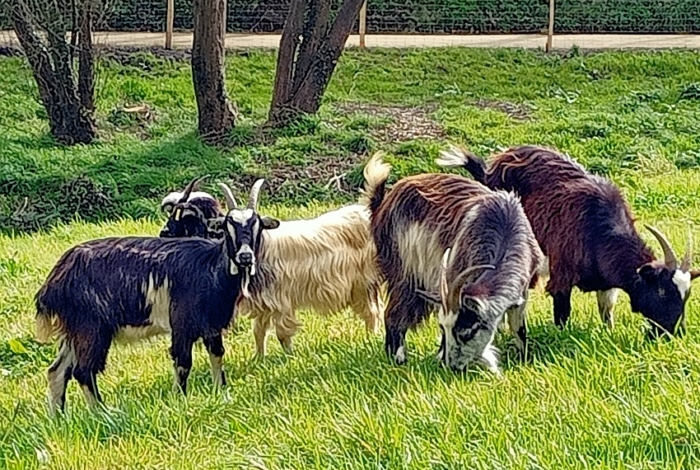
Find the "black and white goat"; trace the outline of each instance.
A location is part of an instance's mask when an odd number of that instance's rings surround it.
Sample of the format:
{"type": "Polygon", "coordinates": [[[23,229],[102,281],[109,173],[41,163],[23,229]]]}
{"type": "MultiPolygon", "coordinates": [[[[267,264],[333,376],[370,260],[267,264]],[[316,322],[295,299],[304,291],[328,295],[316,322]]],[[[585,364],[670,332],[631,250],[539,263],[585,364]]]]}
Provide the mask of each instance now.
{"type": "Polygon", "coordinates": [[[431,305],[440,305],[439,322],[442,332],[441,356],[446,365],[459,371],[475,360],[497,373],[498,363],[492,344],[496,331],[506,312],[519,349],[524,351],[526,346],[526,302],[529,287],[535,282],[537,269],[544,258],[517,197],[503,191],[492,191],[478,183],[460,176],[440,174],[424,174],[403,178],[386,196],[386,183],[390,170],[378,154],[371,159],[364,171],[366,190],[372,215],[371,232],[377,247],[379,266],[387,281],[389,298],[385,319],[386,334],[385,351],[400,364],[406,362],[405,337],[408,329],[415,327],[429,315],[431,305]]]}
{"type": "MultiPolygon", "coordinates": [[[[355,204],[331,211],[312,219],[282,221],[278,230],[264,233],[257,262],[257,274],[251,278],[250,293],[246,292],[239,306],[239,315],[247,315],[252,319],[257,355],[266,355],[266,339],[268,330],[274,325],[277,338],[288,353],[292,350],[292,339],[301,324],[296,317],[296,310],[307,309],[326,315],[349,307],[364,321],[368,331],[377,332],[382,314],[380,292],[381,280],[375,261],[376,251],[369,232],[369,212],[366,204],[355,204]]],[[[200,216],[199,226],[208,228],[208,236],[216,236],[220,221],[200,216]]],[[[255,223],[253,213],[234,221],[233,228],[248,226],[255,223]]],[[[180,222],[174,220],[176,212],[172,212],[168,223],[174,227],[169,233],[182,233],[177,227],[180,222]]],[[[232,192],[226,184],[219,183],[228,201],[233,200],[232,192]]]]}
{"type": "Polygon", "coordinates": [[[170,215],[165,227],[161,230],[160,237],[169,238],[191,237],[193,236],[217,239],[223,238],[223,233],[221,229],[221,221],[225,215],[225,212],[217,200],[209,193],[198,191],[200,184],[210,176],[206,175],[200,178],[193,179],[186,187],[183,192],[172,192],[162,199],[161,209],[170,215]],[[210,225],[208,221],[216,221],[216,225],[210,225]]]}
{"type": "Polygon", "coordinates": [[[235,307],[248,280],[248,272],[255,273],[255,256],[264,230],[277,228],[279,222],[268,217],[256,217],[256,225],[242,225],[236,222],[255,214],[255,203],[263,180],[258,180],[252,188],[248,208],[238,208],[233,200],[229,201],[229,210],[223,220],[225,239],[216,241],[201,238],[173,239],[145,237],[108,238],[85,242],[70,249],[61,257],[36,295],[36,327],[38,341],[48,341],[54,333],[58,334],[60,344],[58,356],[48,371],[51,409],[64,408],[66,386],[71,378],[75,378],[81,386],[89,405],[101,401],[96,380],[97,374],[104,370],[109,349],[113,340],[132,341],[167,333],[171,334],[171,353],[175,368],[175,383],[185,394],[192,361],[192,346],[201,337],[209,353],[213,380],[216,385],[224,385],[222,330],[227,327],[235,312],[235,307]]]}

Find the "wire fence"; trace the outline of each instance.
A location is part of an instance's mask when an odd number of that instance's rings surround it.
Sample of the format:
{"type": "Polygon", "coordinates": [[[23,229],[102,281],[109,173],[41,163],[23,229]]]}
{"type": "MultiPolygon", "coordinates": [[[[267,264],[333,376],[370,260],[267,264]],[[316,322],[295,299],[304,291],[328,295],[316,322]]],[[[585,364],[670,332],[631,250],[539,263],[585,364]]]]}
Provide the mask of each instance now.
{"type": "MultiPolygon", "coordinates": [[[[367,0],[363,26],[367,35],[432,35],[431,44],[468,44],[498,46],[498,40],[475,37],[466,40],[457,36],[468,35],[520,34],[546,33],[549,26],[550,0],[367,0]]],[[[553,35],[580,34],[657,34],[700,33],[700,0],[554,0],[553,35]]],[[[107,0],[109,4],[97,25],[97,30],[115,32],[164,33],[168,27],[168,0],[107,0]]],[[[227,0],[227,32],[248,34],[281,33],[290,5],[290,0],[227,0]]],[[[192,31],[192,0],[171,0],[174,5],[172,27],[175,32],[192,31]]],[[[663,47],[675,46],[698,47],[700,37],[689,36],[684,38],[652,40],[648,44],[663,47]]],[[[595,47],[597,43],[581,44],[586,41],[597,41],[605,47],[605,42],[599,38],[570,40],[561,37],[556,40],[561,48],[573,41],[578,45],[595,47]]],[[[389,45],[400,46],[402,39],[388,39],[387,37],[368,41],[368,45],[389,45]]],[[[0,13],[0,29],[10,29],[9,21],[0,13]]],[[[417,46],[416,41],[405,36],[404,45],[417,46]]],[[[527,45],[528,38],[520,38],[515,45],[527,45]]],[[[343,0],[329,0],[336,6],[343,0]]],[[[360,29],[359,21],[354,28],[355,33],[360,29]]],[[[543,45],[539,38],[536,48],[543,45]]],[[[503,45],[512,45],[506,40],[503,45]]]]}
{"type": "MultiPolygon", "coordinates": [[[[367,0],[367,34],[401,33],[456,34],[493,33],[529,33],[540,32],[548,28],[549,0],[367,0]]],[[[554,33],[700,33],[700,0],[557,0],[555,4],[554,33]]],[[[241,33],[280,33],[290,5],[290,0],[229,0],[227,31],[241,33]]],[[[164,31],[167,0],[115,0],[110,13],[105,19],[105,28],[117,31],[164,31]]],[[[192,28],[192,0],[175,0],[174,24],[176,29],[187,30],[192,28]]],[[[340,0],[331,0],[337,4],[340,0]]]]}

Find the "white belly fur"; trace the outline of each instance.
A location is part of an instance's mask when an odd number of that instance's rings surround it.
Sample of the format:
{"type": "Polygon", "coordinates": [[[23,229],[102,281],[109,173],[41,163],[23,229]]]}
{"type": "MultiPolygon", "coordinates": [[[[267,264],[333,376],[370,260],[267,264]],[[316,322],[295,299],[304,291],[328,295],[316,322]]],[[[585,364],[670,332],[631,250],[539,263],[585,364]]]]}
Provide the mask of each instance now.
{"type": "Polygon", "coordinates": [[[115,341],[125,343],[140,341],[158,335],[167,334],[171,332],[170,319],[170,308],[171,304],[170,293],[170,280],[166,277],[161,285],[156,288],[153,276],[151,274],[147,284],[142,285],[142,291],[145,296],[146,305],[151,307],[151,311],[148,320],[148,324],[143,326],[126,326],[121,328],[115,336],[115,341]]]}

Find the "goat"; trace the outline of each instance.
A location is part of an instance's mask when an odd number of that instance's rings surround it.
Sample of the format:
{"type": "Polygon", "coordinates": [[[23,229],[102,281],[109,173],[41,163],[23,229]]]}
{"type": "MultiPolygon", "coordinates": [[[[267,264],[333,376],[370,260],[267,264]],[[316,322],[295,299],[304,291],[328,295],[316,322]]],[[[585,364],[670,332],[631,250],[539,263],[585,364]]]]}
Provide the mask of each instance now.
{"type": "MultiPolygon", "coordinates": [[[[246,292],[239,306],[239,315],[247,315],[252,319],[257,355],[265,356],[267,332],[274,323],[277,338],[287,353],[292,351],[292,339],[300,326],[295,314],[296,310],[309,309],[321,314],[329,314],[349,307],[364,321],[368,331],[376,332],[381,318],[382,306],[379,292],[381,283],[374,260],[376,251],[369,233],[369,215],[366,204],[353,204],[321,215],[312,219],[282,221],[278,230],[264,233],[257,262],[259,274],[251,280],[249,296],[246,292]]],[[[209,227],[208,236],[214,236],[221,221],[203,218],[201,224],[209,227]]],[[[247,226],[254,223],[254,214],[251,219],[243,218],[235,221],[234,228],[247,226]]],[[[232,199],[232,192],[226,184],[219,183],[227,199],[232,199]]],[[[169,222],[175,227],[177,223],[172,213],[169,222]]],[[[176,228],[172,233],[180,233],[176,228]]]]}
{"type": "Polygon", "coordinates": [[[632,310],[642,314],[652,326],[651,335],[681,333],[685,328],[685,305],[690,293],[691,281],[699,276],[700,272],[690,270],[690,248],[680,264],[666,237],[656,227],[646,226],[663,248],[664,261],[657,260],[636,231],[631,211],[618,188],[609,180],[589,173],[577,162],[550,149],[534,146],[521,146],[511,148],[494,157],[489,167],[481,158],[456,147],[444,152],[437,162],[442,167],[463,167],[478,181],[493,189],[511,190],[518,194],[543,252],[548,258],[550,277],[546,289],[552,297],[555,323],[562,328],[570,317],[572,288],[577,287],[584,292],[596,291],[600,316],[604,323],[613,327],[613,308],[621,288],[629,295],[632,310]]]}
{"type": "MultiPolygon", "coordinates": [[[[182,192],[172,192],[162,199],[161,209],[170,215],[159,235],[162,238],[172,238],[199,237],[213,239],[222,239],[224,235],[222,228],[222,221],[226,213],[218,201],[209,193],[198,191],[199,187],[210,175],[206,175],[202,177],[193,179],[182,192]]],[[[230,321],[230,328],[237,331],[237,316],[230,321]]],[[[228,330],[228,328],[224,330],[224,336],[228,330]]]]}
{"type": "Polygon", "coordinates": [[[220,222],[226,214],[217,200],[209,193],[197,191],[200,184],[210,176],[206,175],[200,178],[193,179],[186,187],[183,192],[172,192],[162,199],[161,209],[170,215],[165,226],[160,233],[160,237],[169,238],[198,236],[198,237],[218,239],[223,238],[220,222]],[[218,220],[215,226],[208,225],[208,221],[218,220]]]}
{"type": "Polygon", "coordinates": [[[477,182],[460,176],[440,174],[421,174],[400,179],[387,196],[386,181],[390,172],[389,164],[383,163],[381,154],[376,154],[364,168],[365,190],[371,213],[371,233],[377,247],[379,267],[387,282],[389,297],[385,318],[385,352],[399,364],[406,362],[405,336],[409,328],[414,328],[428,316],[432,304],[442,305],[438,318],[442,334],[442,342],[439,355],[444,363],[453,369],[462,370],[475,360],[498,373],[498,363],[492,343],[497,329],[507,310],[509,322],[519,350],[524,353],[526,346],[526,302],[529,287],[536,281],[536,272],[543,258],[529,223],[517,198],[503,191],[492,191],[477,182]]]}
{"type": "Polygon", "coordinates": [[[239,209],[234,199],[229,199],[229,210],[223,221],[225,240],[215,241],[201,238],[173,239],[146,237],[107,238],[90,241],[74,246],[61,257],[36,295],[36,323],[37,339],[45,343],[57,332],[60,344],[58,356],[48,370],[50,406],[52,410],[64,409],[66,388],[70,378],[75,378],[82,388],[87,402],[91,405],[102,401],[96,382],[97,374],[103,371],[112,341],[134,341],[165,333],[171,333],[170,352],[175,366],[175,385],[186,393],[187,381],[192,363],[192,346],[201,337],[210,356],[212,378],[216,387],[226,384],[221,362],[224,352],[221,333],[234,316],[235,306],[255,269],[255,254],[259,246],[262,231],[276,228],[280,222],[268,217],[257,217],[258,225],[242,227],[234,222],[256,211],[257,196],[264,180],[258,180],[252,188],[248,207],[239,209]]]}

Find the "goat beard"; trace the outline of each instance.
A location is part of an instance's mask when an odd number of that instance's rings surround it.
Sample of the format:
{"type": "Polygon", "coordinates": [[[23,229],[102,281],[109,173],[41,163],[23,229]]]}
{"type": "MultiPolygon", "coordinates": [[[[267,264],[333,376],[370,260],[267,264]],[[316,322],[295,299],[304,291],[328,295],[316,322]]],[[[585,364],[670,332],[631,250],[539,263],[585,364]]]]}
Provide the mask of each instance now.
{"type": "MultiPolygon", "coordinates": [[[[251,276],[255,276],[257,271],[255,264],[253,264],[243,270],[242,277],[242,290],[244,297],[250,297],[249,285],[251,276]]],[[[238,266],[231,259],[229,269],[230,274],[234,276],[239,274],[240,271],[238,266]]]]}
{"type": "Polygon", "coordinates": [[[249,298],[251,297],[249,288],[250,284],[251,276],[255,275],[256,270],[255,269],[255,265],[251,265],[249,268],[245,269],[243,273],[242,286],[242,290],[244,298],[249,298]]]}

